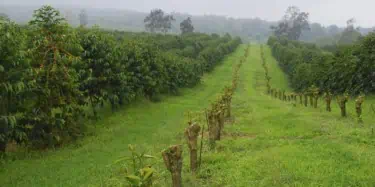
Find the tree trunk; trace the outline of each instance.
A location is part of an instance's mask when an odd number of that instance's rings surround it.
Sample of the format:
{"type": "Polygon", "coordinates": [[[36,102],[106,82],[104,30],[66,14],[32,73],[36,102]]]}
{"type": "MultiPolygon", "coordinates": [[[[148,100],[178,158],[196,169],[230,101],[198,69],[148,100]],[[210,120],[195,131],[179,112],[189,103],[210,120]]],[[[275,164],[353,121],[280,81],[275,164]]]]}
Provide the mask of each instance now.
{"type": "Polygon", "coordinates": [[[310,106],[313,107],[314,105],[313,96],[310,96],[310,106]]]}
{"type": "Polygon", "coordinates": [[[221,132],[224,126],[224,116],[223,112],[219,112],[215,117],[216,118],[217,128],[215,140],[221,140],[221,132]]]}
{"type": "Polygon", "coordinates": [[[4,153],[6,151],[6,147],[7,143],[4,141],[0,141],[0,153],[4,153]]]}
{"type": "Polygon", "coordinates": [[[229,118],[231,117],[231,100],[228,100],[226,106],[227,104],[227,110],[226,117],[229,118]]]}
{"type": "Polygon", "coordinates": [[[361,104],[358,104],[357,102],[356,106],[356,110],[358,121],[359,123],[363,123],[362,116],[361,118],[362,110],[361,104]]]}
{"type": "Polygon", "coordinates": [[[304,95],[305,99],[304,102],[304,106],[307,107],[308,105],[308,95],[304,95]]]}
{"type": "Polygon", "coordinates": [[[317,108],[318,104],[318,96],[315,96],[314,99],[314,108],[317,108]]]}
{"type": "Polygon", "coordinates": [[[199,134],[201,127],[197,124],[193,124],[186,128],[185,131],[185,135],[187,139],[188,146],[190,151],[190,163],[191,171],[194,173],[196,170],[198,166],[197,153],[197,142],[199,134]]]}
{"type": "Polygon", "coordinates": [[[300,100],[300,104],[303,105],[303,96],[301,95],[299,95],[300,100]]]}
{"type": "Polygon", "coordinates": [[[341,116],[344,117],[346,117],[347,116],[346,111],[346,103],[342,102],[340,105],[341,112],[341,116]]]}
{"type": "Polygon", "coordinates": [[[215,119],[214,114],[212,114],[212,111],[208,113],[208,123],[209,139],[209,145],[210,149],[214,149],[215,147],[216,136],[217,132],[217,128],[218,128],[216,124],[216,120],[215,119]]]}
{"type": "Polygon", "coordinates": [[[162,155],[165,165],[170,172],[171,172],[172,178],[172,187],[181,187],[182,185],[181,173],[182,169],[182,146],[180,145],[174,145],[176,146],[172,146],[162,152],[162,155]]]}
{"type": "Polygon", "coordinates": [[[96,121],[97,119],[97,114],[96,107],[93,101],[93,99],[90,95],[90,100],[93,112],[94,118],[96,121]]]}
{"type": "Polygon", "coordinates": [[[330,99],[326,99],[326,111],[331,112],[331,100],[330,99]]]}
{"type": "Polygon", "coordinates": [[[181,187],[182,185],[182,180],[181,173],[175,172],[173,173],[172,174],[172,187],[181,187]]]}

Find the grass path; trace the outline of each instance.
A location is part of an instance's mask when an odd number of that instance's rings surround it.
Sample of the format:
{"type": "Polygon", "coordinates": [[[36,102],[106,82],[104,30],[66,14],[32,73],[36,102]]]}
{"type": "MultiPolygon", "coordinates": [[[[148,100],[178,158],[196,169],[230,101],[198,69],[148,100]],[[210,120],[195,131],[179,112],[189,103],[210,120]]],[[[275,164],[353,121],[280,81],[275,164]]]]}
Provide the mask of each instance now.
{"type": "MultiPolygon", "coordinates": [[[[37,153],[27,159],[12,161],[7,161],[0,170],[0,186],[25,186],[29,187],[38,186],[61,186],[66,187],[70,186],[74,187],[81,186],[103,186],[108,185],[108,179],[118,172],[117,166],[106,167],[122,156],[129,155],[127,147],[128,144],[134,144],[143,150],[150,154],[160,157],[160,161],[155,166],[160,171],[165,170],[161,159],[160,151],[173,144],[184,141],[182,134],[185,124],[187,111],[197,111],[209,106],[210,103],[223,88],[231,82],[232,74],[232,68],[239,60],[243,56],[245,45],[242,45],[237,51],[225,59],[225,62],[217,66],[214,71],[204,76],[203,83],[193,88],[182,90],[181,96],[170,96],[163,98],[161,102],[155,103],[143,100],[135,103],[123,110],[105,117],[96,124],[98,126],[95,135],[85,138],[76,145],[71,145],[55,151],[50,151],[42,153],[37,153]]],[[[162,173],[162,175],[169,176],[167,173],[162,173]]],[[[162,186],[166,184],[161,182],[162,186]]]]}
{"type": "MultiPolygon", "coordinates": [[[[372,124],[375,124],[374,116],[369,111],[370,103],[375,103],[373,99],[367,100],[364,111],[365,126],[359,126],[354,119],[354,102],[348,103],[349,112],[351,116],[346,119],[340,118],[338,105],[333,101],[333,113],[328,113],[324,111],[323,101],[319,101],[320,107],[315,109],[283,102],[264,94],[266,90],[263,71],[260,59],[260,46],[252,46],[250,58],[243,64],[239,88],[233,99],[233,113],[235,117],[235,124],[225,126],[225,137],[219,144],[216,152],[208,153],[204,160],[205,165],[200,172],[200,177],[210,180],[202,180],[205,186],[213,187],[234,186],[238,187],[259,186],[309,186],[313,187],[320,186],[375,186],[375,136],[371,132],[372,124]]],[[[282,89],[288,88],[286,77],[277,66],[271,55],[270,50],[265,46],[265,54],[272,78],[272,86],[282,89]]]]}

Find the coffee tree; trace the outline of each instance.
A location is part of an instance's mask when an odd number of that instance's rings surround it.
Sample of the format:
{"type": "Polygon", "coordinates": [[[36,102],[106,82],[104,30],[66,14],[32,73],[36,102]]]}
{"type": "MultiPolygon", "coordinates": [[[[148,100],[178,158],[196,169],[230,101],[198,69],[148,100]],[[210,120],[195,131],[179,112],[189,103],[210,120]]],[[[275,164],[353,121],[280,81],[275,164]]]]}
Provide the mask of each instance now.
{"type": "Polygon", "coordinates": [[[23,141],[26,137],[23,128],[19,122],[23,117],[24,113],[27,108],[25,106],[25,101],[31,86],[32,86],[32,82],[25,78],[29,74],[31,70],[25,58],[25,33],[21,31],[21,28],[7,19],[0,18],[0,152],[4,152],[6,147],[7,142],[13,139],[14,140],[23,141]]]}
{"type": "Polygon", "coordinates": [[[80,63],[79,55],[82,49],[76,34],[67,24],[64,18],[62,18],[57,10],[49,6],[44,6],[34,12],[33,18],[30,22],[30,30],[32,37],[29,37],[28,45],[31,46],[29,53],[31,64],[33,68],[33,73],[32,77],[35,84],[32,95],[33,101],[29,110],[28,110],[24,120],[29,130],[28,134],[31,139],[35,140],[34,143],[53,145],[60,144],[63,137],[77,137],[81,132],[80,128],[81,124],[79,120],[83,113],[81,106],[84,102],[82,93],[79,89],[79,82],[78,75],[73,66],[80,63]]]}

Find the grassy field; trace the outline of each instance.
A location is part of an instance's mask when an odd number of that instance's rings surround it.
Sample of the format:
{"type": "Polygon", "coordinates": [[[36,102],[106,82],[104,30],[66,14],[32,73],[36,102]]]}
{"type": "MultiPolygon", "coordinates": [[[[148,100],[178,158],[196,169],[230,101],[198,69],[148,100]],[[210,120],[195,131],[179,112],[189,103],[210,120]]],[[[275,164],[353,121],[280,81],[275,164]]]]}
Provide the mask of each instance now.
{"type": "MultiPolygon", "coordinates": [[[[325,112],[322,99],[319,103],[319,108],[315,109],[280,101],[265,94],[264,74],[260,60],[260,45],[252,45],[249,57],[240,70],[240,82],[233,99],[233,122],[226,124],[222,140],[218,144],[216,150],[211,152],[204,148],[202,167],[196,176],[189,175],[187,147],[184,147],[184,158],[183,180],[184,186],[206,187],[289,186],[375,186],[375,136],[372,131],[372,125],[375,125],[374,113],[370,109],[371,103],[375,103],[375,99],[366,99],[364,106],[363,126],[356,123],[353,100],[347,104],[349,117],[342,120],[337,103],[332,103],[333,111],[329,113],[325,112]]],[[[181,144],[185,142],[182,132],[186,125],[188,111],[202,111],[231,80],[233,67],[244,53],[245,46],[243,45],[212,72],[206,75],[202,84],[190,89],[184,89],[179,96],[167,96],[157,103],[141,100],[114,114],[106,114],[97,124],[94,133],[75,144],[56,150],[52,150],[40,153],[28,153],[25,158],[5,161],[0,170],[1,186],[121,186],[125,184],[118,165],[109,165],[118,158],[128,155],[127,144],[134,144],[147,153],[156,156],[155,167],[159,172],[159,186],[169,186],[170,177],[162,162],[160,154],[161,150],[173,144],[181,144]]],[[[265,46],[265,53],[270,72],[272,86],[290,91],[286,77],[278,67],[277,63],[272,57],[269,49],[265,46]]],[[[201,114],[198,121],[203,122],[201,114]]]]}

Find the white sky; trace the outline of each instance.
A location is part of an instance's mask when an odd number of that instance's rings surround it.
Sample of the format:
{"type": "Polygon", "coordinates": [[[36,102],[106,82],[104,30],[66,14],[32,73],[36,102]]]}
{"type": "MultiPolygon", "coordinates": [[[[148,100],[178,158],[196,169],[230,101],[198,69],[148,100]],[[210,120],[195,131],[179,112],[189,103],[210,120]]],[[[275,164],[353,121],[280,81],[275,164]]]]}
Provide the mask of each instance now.
{"type": "Polygon", "coordinates": [[[42,5],[42,4],[61,5],[74,5],[82,7],[127,9],[148,12],[154,8],[160,8],[168,12],[178,12],[189,13],[195,15],[209,14],[224,15],[239,18],[251,18],[258,17],[270,21],[275,21],[280,19],[288,6],[293,5],[300,7],[301,11],[306,11],[310,13],[310,20],[314,22],[318,22],[324,25],[335,24],[345,26],[347,20],[353,16],[356,20],[358,25],[365,27],[371,27],[375,26],[374,12],[375,0],[0,0],[7,4],[42,5]]]}

